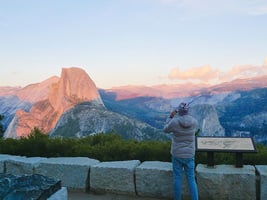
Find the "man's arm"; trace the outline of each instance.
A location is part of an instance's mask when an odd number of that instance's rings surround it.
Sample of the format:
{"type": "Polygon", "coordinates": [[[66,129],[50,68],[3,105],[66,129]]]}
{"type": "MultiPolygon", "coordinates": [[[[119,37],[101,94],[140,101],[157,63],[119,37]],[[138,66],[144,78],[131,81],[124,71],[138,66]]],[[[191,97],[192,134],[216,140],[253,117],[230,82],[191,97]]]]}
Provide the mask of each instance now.
{"type": "Polygon", "coordinates": [[[178,111],[172,111],[166,121],[163,129],[165,133],[169,133],[173,131],[172,130],[173,124],[172,126],[173,122],[172,124],[173,121],[172,118],[174,117],[177,112],[178,111]]]}

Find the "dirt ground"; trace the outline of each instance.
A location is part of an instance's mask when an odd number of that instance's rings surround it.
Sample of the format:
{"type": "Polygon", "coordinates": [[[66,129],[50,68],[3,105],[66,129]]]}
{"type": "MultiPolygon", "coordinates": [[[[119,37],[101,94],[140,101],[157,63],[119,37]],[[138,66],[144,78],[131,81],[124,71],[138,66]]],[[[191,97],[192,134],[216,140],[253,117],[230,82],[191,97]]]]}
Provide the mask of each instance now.
{"type": "MultiPolygon", "coordinates": [[[[96,194],[81,192],[75,191],[71,191],[69,192],[68,193],[68,199],[71,200],[157,200],[154,198],[147,198],[135,196],[118,195],[116,194],[96,194]]],[[[159,200],[161,199],[156,199],[159,200]]]]}

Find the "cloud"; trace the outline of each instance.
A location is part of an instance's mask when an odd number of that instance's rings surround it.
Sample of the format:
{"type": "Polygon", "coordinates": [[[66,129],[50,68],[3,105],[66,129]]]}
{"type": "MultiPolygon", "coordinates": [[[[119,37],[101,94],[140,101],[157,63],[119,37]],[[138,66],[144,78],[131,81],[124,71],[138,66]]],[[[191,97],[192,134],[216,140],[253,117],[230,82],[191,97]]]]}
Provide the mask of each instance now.
{"type": "Polygon", "coordinates": [[[260,15],[266,15],[267,13],[267,5],[266,0],[265,2],[261,2],[257,4],[251,6],[248,10],[248,14],[251,15],[257,15],[255,16],[260,15]]]}
{"type": "Polygon", "coordinates": [[[267,14],[267,4],[266,0],[249,1],[249,0],[243,1],[245,0],[197,0],[199,1],[193,0],[161,0],[159,1],[163,4],[175,5],[179,6],[177,8],[181,9],[181,11],[186,11],[183,13],[186,13],[193,16],[212,16],[228,14],[254,15],[263,15],[267,14]]]}
{"type": "Polygon", "coordinates": [[[254,77],[261,76],[267,74],[267,67],[263,65],[264,66],[256,66],[248,65],[245,65],[241,66],[235,66],[230,70],[226,72],[220,74],[219,80],[222,81],[229,81],[235,79],[249,78],[254,77]]]}
{"type": "Polygon", "coordinates": [[[197,67],[192,68],[185,70],[181,70],[181,69],[177,67],[172,69],[168,75],[168,78],[173,81],[173,80],[186,81],[196,81],[200,82],[211,83],[211,84],[216,83],[230,81],[235,79],[239,79],[250,78],[260,76],[267,75],[267,57],[266,57],[262,66],[244,65],[235,66],[230,69],[231,70],[225,71],[220,71],[216,69],[215,69],[208,65],[197,67]]]}
{"type": "Polygon", "coordinates": [[[267,57],[266,57],[263,64],[264,67],[267,67],[267,57]]]}
{"type": "Polygon", "coordinates": [[[177,3],[179,1],[177,0],[160,0],[161,3],[166,4],[170,4],[177,3]]]}
{"type": "Polygon", "coordinates": [[[202,66],[188,69],[189,70],[180,70],[178,67],[171,70],[168,76],[170,78],[168,79],[177,80],[189,80],[187,79],[202,81],[208,81],[213,79],[217,77],[218,75],[218,71],[212,68],[208,65],[204,65],[206,66],[202,66]]]}

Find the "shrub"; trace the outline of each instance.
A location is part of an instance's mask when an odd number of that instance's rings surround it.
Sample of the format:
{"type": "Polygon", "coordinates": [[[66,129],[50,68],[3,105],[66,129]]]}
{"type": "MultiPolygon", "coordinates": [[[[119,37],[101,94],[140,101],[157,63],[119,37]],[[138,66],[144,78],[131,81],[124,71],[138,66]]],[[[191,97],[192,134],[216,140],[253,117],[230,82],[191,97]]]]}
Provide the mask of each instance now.
{"type": "Polygon", "coordinates": [[[2,121],[4,118],[4,116],[0,114],[0,138],[2,138],[4,133],[4,127],[2,123],[2,121]]]}
{"type": "MultiPolygon", "coordinates": [[[[133,160],[148,161],[159,161],[170,162],[171,158],[170,151],[171,141],[147,141],[125,140],[120,136],[113,132],[106,134],[98,134],[79,139],[77,138],[63,138],[59,137],[55,138],[51,138],[40,130],[35,128],[28,137],[24,137],[18,140],[16,139],[0,139],[0,154],[6,154],[26,156],[30,157],[34,156],[47,157],[87,157],[103,161],[133,160]]],[[[267,147],[263,145],[257,145],[258,153],[254,153],[244,154],[243,158],[244,164],[256,165],[267,164],[267,147]]],[[[215,153],[215,164],[235,164],[235,153],[215,153]]],[[[207,163],[207,153],[203,152],[197,152],[195,162],[204,164],[207,163]]]]}

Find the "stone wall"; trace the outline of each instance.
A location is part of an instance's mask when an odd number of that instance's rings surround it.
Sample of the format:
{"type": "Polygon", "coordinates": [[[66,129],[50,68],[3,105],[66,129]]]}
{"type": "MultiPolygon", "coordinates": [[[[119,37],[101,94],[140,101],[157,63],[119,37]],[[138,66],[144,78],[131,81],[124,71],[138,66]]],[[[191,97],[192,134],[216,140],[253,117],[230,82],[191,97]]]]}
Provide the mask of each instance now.
{"type": "MultiPolygon", "coordinates": [[[[97,160],[84,157],[62,157],[54,158],[26,157],[6,155],[0,154],[0,173],[8,173],[16,175],[27,174],[40,174],[58,179],[62,181],[62,187],[72,190],[77,190],[85,192],[110,193],[123,194],[140,197],[151,197],[157,199],[173,199],[172,172],[172,164],[168,162],[150,161],[141,162],[138,160],[122,161],[106,162],[101,162],[97,160]]],[[[234,199],[251,200],[262,199],[267,199],[267,166],[261,165],[254,166],[246,165],[242,168],[236,168],[231,165],[217,165],[211,168],[199,163],[196,168],[196,178],[199,190],[199,199],[219,199],[223,200],[234,199]]],[[[190,199],[189,192],[187,185],[183,183],[183,199],[190,199]]],[[[186,182],[184,175],[182,180],[186,182]]]]}

